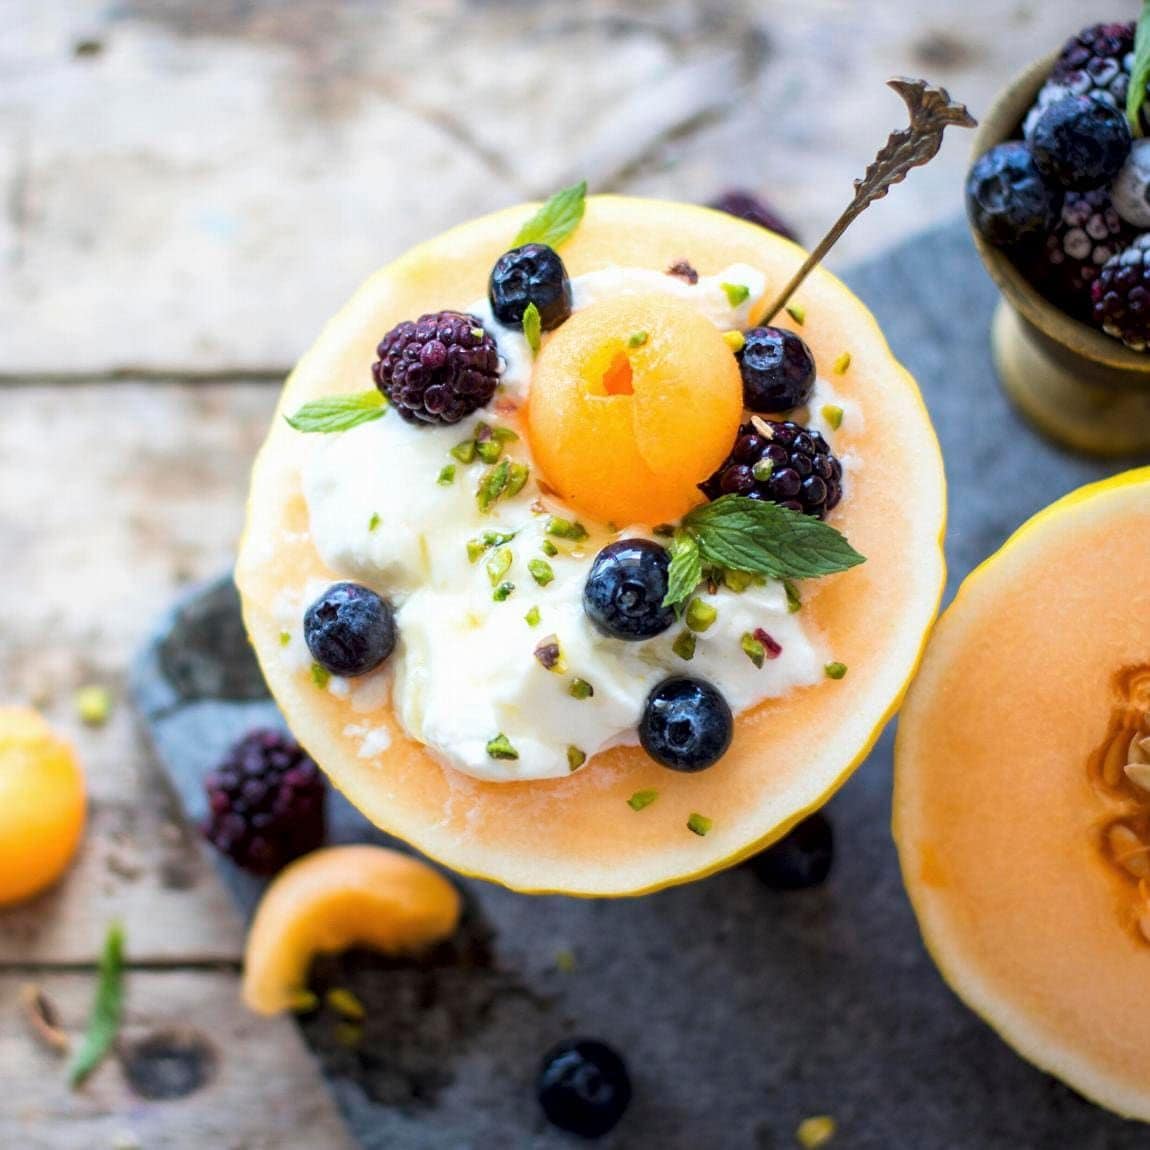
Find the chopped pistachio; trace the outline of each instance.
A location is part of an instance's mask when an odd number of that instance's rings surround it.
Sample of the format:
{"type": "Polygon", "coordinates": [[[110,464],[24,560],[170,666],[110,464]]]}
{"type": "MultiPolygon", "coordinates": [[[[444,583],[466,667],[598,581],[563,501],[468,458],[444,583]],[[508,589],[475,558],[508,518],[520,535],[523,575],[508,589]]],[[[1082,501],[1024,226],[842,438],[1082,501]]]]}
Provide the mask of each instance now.
{"type": "Polygon", "coordinates": [[[529,571],[536,583],[541,586],[546,586],[554,580],[554,573],[552,567],[546,560],[540,559],[531,559],[528,564],[529,571]]]}
{"type": "Polygon", "coordinates": [[[515,442],[519,440],[518,434],[510,428],[505,426],[496,426],[490,429],[490,434],[492,438],[501,443],[515,442]]]}
{"type": "Polygon", "coordinates": [[[489,531],[485,531],[482,536],[482,541],[485,547],[498,547],[511,542],[517,536],[517,531],[507,532],[489,531]]]}
{"type": "Polygon", "coordinates": [[[742,650],[755,666],[761,669],[765,660],[766,653],[764,644],[751,633],[747,631],[740,640],[742,650]]]}
{"type": "Polygon", "coordinates": [[[511,596],[515,589],[515,583],[508,581],[504,581],[494,589],[492,597],[495,602],[504,602],[511,596]]]}
{"type": "Polygon", "coordinates": [[[285,630],[281,630],[279,634],[279,642],[281,646],[288,646],[291,641],[291,635],[289,631],[285,630]]]}
{"type": "Polygon", "coordinates": [[[347,1020],[359,1022],[366,1018],[366,1010],[362,1002],[351,990],[341,987],[336,987],[327,991],[325,995],[325,1005],[347,1020]]]}
{"type": "Polygon", "coordinates": [[[506,498],[511,498],[518,494],[525,486],[530,474],[530,469],[527,464],[519,462],[513,462],[509,469],[508,480],[505,492],[506,498]]]}
{"type": "Polygon", "coordinates": [[[317,662],[311,663],[311,677],[315,686],[321,689],[326,688],[331,679],[331,674],[327,669],[317,662]]]}
{"type": "Polygon", "coordinates": [[[837,1124],[833,1117],[826,1115],[807,1117],[799,1125],[796,1131],[796,1139],[803,1150],[822,1150],[834,1137],[837,1131],[837,1124]]]}
{"type": "Polygon", "coordinates": [[[563,659],[559,640],[556,635],[550,635],[540,640],[533,652],[536,659],[544,669],[557,674],[565,673],[566,665],[563,659]]]}
{"type": "Polygon", "coordinates": [[[672,644],[672,649],[675,654],[687,662],[694,658],[696,647],[696,635],[689,630],[683,630],[672,644]]]}
{"type": "Polygon", "coordinates": [[[712,829],[713,823],[712,819],[697,813],[692,813],[687,820],[687,827],[695,834],[701,837],[706,835],[712,829]]]}
{"type": "Polygon", "coordinates": [[[851,353],[848,351],[841,354],[833,363],[833,370],[835,374],[842,375],[850,368],[852,360],[851,353]]]}
{"type": "Polygon", "coordinates": [[[377,512],[373,512],[368,523],[368,532],[374,532],[381,525],[381,517],[377,512]]]}
{"type": "Polygon", "coordinates": [[[510,548],[502,547],[492,553],[486,564],[486,569],[492,586],[498,585],[511,567],[513,560],[513,554],[510,548]]]}
{"type": "Polygon", "coordinates": [[[783,585],[787,601],[788,613],[796,613],[801,610],[802,604],[801,594],[796,584],[789,580],[784,580],[783,585]]]}
{"type": "Polygon", "coordinates": [[[451,449],[450,453],[455,459],[464,464],[469,464],[473,462],[476,456],[476,444],[474,440],[467,440],[458,444],[451,449]]]}
{"type": "Polygon", "coordinates": [[[472,327],[470,330],[472,337],[478,340],[483,340],[486,331],[481,327],[472,327]]]}
{"type": "Polygon", "coordinates": [[[547,534],[553,536],[574,541],[582,541],[588,537],[588,532],[580,522],[568,520],[560,517],[552,516],[549,520],[545,529],[547,534]]]}
{"type": "Polygon", "coordinates": [[[576,677],[572,679],[568,689],[568,692],[571,697],[578,700],[585,700],[594,696],[594,689],[591,683],[581,678],[576,677]]]}
{"type": "Polygon", "coordinates": [[[296,989],[289,994],[288,1008],[292,1013],[303,1014],[314,1012],[319,1006],[318,996],[313,992],[307,989],[296,989]]]}
{"type": "Polygon", "coordinates": [[[490,758],[498,760],[516,760],[520,757],[518,751],[514,748],[505,734],[501,732],[486,743],[486,752],[490,758]]]}
{"type": "Polygon", "coordinates": [[[720,286],[726,296],[731,307],[737,307],[746,301],[751,293],[748,285],[723,282],[720,286]]]}
{"type": "Polygon", "coordinates": [[[652,532],[656,537],[665,538],[672,538],[675,532],[675,527],[671,524],[663,523],[657,525],[652,528],[652,532]]]}
{"type": "Polygon", "coordinates": [[[746,343],[746,339],[743,333],[737,330],[730,330],[723,333],[723,339],[735,354],[743,349],[746,343]]]}
{"type": "Polygon", "coordinates": [[[774,467],[774,462],[768,457],[763,456],[752,465],[752,473],[755,480],[760,482],[764,482],[770,478],[773,473],[774,467]]]}
{"type": "Polygon", "coordinates": [[[754,581],[751,573],[739,571],[724,567],[722,574],[723,583],[733,592],[741,593],[747,590],[754,581]]]}
{"type": "Polygon", "coordinates": [[[88,685],[80,688],[75,694],[75,705],[78,716],[83,723],[90,726],[102,726],[108,719],[112,711],[113,701],[111,693],[106,687],[99,685],[88,685]]]}
{"type": "Polygon", "coordinates": [[[848,672],[848,668],[846,664],[841,662],[832,662],[825,665],[825,672],[828,678],[835,680],[840,680],[844,678],[848,672]]]}
{"type": "Polygon", "coordinates": [[[627,346],[632,349],[636,349],[645,345],[649,339],[649,333],[646,331],[636,331],[629,336],[627,342],[627,346]]]}
{"type": "Polygon", "coordinates": [[[469,562],[474,564],[486,551],[487,547],[481,539],[472,539],[467,541],[466,545],[469,562]]]}
{"type": "Polygon", "coordinates": [[[713,624],[717,618],[718,612],[716,607],[698,598],[693,598],[688,605],[684,618],[686,625],[691,631],[701,633],[707,631],[713,624]]]}
{"type": "Polygon", "coordinates": [[[476,442],[475,448],[478,458],[489,465],[498,461],[503,451],[503,446],[497,439],[490,438],[476,442]]]}
{"type": "Polygon", "coordinates": [[[658,797],[659,792],[655,789],[644,789],[634,793],[627,801],[632,810],[639,811],[655,802],[658,797]]]}
{"type": "Polygon", "coordinates": [[[805,322],[806,314],[805,308],[801,305],[797,304],[791,304],[786,307],[787,314],[801,327],[805,322]]]}
{"type": "Polygon", "coordinates": [[[832,430],[838,430],[841,426],[843,420],[844,412],[840,406],[834,405],[826,405],[821,408],[820,414],[832,430]]]}
{"type": "Polygon", "coordinates": [[[532,627],[537,626],[541,618],[538,606],[532,606],[526,613],[524,618],[528,625],[532,627]]]}
{"type": "Polygon", "coordinates": [[[559,554],[559,549],[551,540],[545,538],[540,545],[540,549],[544,555],[553,558],[559,554]]]}
{"type": "Polygon", "coordinates": [[[477,487],[476,500],[480,511],[487,512],[503,495],[507,489],[510,475],[510,462],[505,459],[484,473],[477,487]]]}
{"type": "Polygon", "coordinates": [[[565,974],[572,973],[576,967],[576,957],[573,951],[567,948],[556,951],[555,958],[555,967],[558,972],[565,974]]]}
{"type": "Polygon", "coordinates": [[[440,471],[437,479],[437,483],[442,486],[449,486],[453,484],[456,476],[456,468],[454,464],[447,464],[440,471]]]}
{"type": "Polygon", "coordinates": [[[587,758],[586,753],[574,745],[570,745],[567,749],[567,759],[569,771],[573,772],[577,770],[585,763],[587,758]]]}

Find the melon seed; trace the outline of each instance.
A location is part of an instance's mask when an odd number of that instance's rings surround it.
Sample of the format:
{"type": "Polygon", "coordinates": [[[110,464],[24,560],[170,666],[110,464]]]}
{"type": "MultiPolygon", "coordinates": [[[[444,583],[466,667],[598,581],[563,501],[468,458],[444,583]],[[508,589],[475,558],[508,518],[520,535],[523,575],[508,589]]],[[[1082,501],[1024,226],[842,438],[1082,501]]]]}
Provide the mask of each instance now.
{"type": "Polygon", "coordinates": [[[1150,792],[1150,763],[1143,761],[1131,761],[1124,768],[1126,776],[1131,783],[1143,791],[1150,792]]]}
{"type": "Polygon", "coordinates": [[[1129,873],[1138,878],[1150,878],[1150,850],[1130,827],[1122,823],[1117,823],[1110,827],[1107,836],[1109,848],[1115,860],[1129,873]]]}

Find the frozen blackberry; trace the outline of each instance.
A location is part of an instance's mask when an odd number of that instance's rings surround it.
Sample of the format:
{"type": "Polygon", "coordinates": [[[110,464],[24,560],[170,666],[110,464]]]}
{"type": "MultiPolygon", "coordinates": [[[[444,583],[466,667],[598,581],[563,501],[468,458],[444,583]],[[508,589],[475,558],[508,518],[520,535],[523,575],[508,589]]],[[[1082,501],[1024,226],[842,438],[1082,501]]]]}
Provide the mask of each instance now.
{"type": "Polygon", "coordinates": [[[1109,183],[1121,169],[1131,151],[1132,135],[1124,112],[1104,102],[1085,96],[1068,95],[1052,103],[1038,119],[1029,142],[1035,165],[1045,178],[1069,190],[1089,190],[1109,183]]]}
{"type": "Polygon", "coordinates": [[[221,852],[245,870],[262,875],[271,875],[293,860],[321,846],[324,842],[326,786],[318,767],[294,740],[277,730],[254,730],[237,742],[205,781],[209,813],[203,825],[204,836],[221,852]]]}
{"type": "Polygon", "coordinates": [[[1133,240],[1135,232],[1117,213],[1107,190],[1102,188],[1086,192],[1067,192],[1058,220],[1026,269],[1029,276],[1048,298],[1071,314],[1088,320],[1091,312],[1091,286],[1104,264],[1133,240]]]}
{"type": "Polygon", "coordinates": [[[1044,234],[1055,224],[1063,199],[1062,191],[1048,183],[1038,170],[1028,146],[1018,140],[998,145],[977,159],[970,170],[966,184],[966,207],[971,223],[986,241],[997,246],[1015,246],[1035,236],[1044,234]]]}
{"type": "Polygon", "coordinates": [[[489,278],[488,300],[496,320],[505,327],[518,331],[522,329],[524,315],[529,305],[534,303],[540,315],[540,326],[543,331],[550,331],[558,327],[570,316],[572,308],[572,290],[570,280],[561,258],[551,247],[541,244],[529,244],[508,251],[496,261],[489,278]]]}
{"type": "Polygon", "coordinates": [[[714,500],[725,494],[740,494],[756,500],[770,501],[821,519],[839,503],[842,495],[842,467],[822,435],[791,421],[780,422],[756,419],[742,426],[731,454],[721,467],[700,488],[709,499],[714,500]]]}
{"type": "Polygon", "coordinates": [[[455,424],[488,403],[494,394],[499,379],[499,357],[495,342],[476,317],[452,311],[442,311],[404,322],[392,329],[377,346],[378,359],[372,370],[376,384],[405,421],[420,424],[455,424]]]}
{"type": "Polygon", "coordinates": [[[774,209],[755,194],[739,189],[731,189],[709,202],[707,206],[760,226],[798,243],[798,238],[793,229],[783,221],[774,209]]]}
{"type": "Polygon", "coordinates": [[[1145,350],[1150,343],[1150,234],[1142,234],[1128,247],[1106,263],[1092,286],[1093,316],[1096,323],[1108,334],[1123,341],[1128,346],[1139,351],[1145,350]]]}
{"type": "Polygon", "coordinates": [[[744,347],[736,354],[743,383],[745,409],[762,414],[786,412],[808,403],[816,381],[816,367],[813,355],[805,342],[791,330],[762,325],[746,331],[744,347]]]}

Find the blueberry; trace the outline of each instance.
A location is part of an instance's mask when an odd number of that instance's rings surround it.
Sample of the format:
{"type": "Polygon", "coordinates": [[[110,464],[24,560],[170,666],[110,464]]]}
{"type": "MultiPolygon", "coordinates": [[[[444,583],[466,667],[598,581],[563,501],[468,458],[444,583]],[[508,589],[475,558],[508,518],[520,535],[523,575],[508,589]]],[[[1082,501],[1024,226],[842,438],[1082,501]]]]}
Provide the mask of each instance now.
{"type": "Polygon", "coordinates": [[[664,681],[655,688],[647,699],[639,726],[639,738],[644,749],[656,762],[670,769],[687,773],[705,770],[715,764],[726,752],[732,739],[733,719],[730,707],[720,692],[710,683],[690,677],[676,677],[664,681]]]}
{"type": "Polygon", "coordinates": [[[529,244],[508,251],[494,264],[489,281],[489,300],[494,316],[503,326],[517,330],[522,328],[523,316],[529,304],[534,303],[540,314],[542,330],[549,331],[559,326],[569,317],[572,307],[571,283],[562,260],[552,248],[541,244],[529,244]]]}
{"type": "Polygon", "coordinates": [[[744,406],[750,411],[762,414],[786,412],[806,404],[810,399],[816,380],[815,360],[807,344],[793,331],[763,325],[744,332],[746,344],[737,355],[744,388],[744,406]]]}
{"type": "Polygon", "coordinates": [[[834,844],[832,825],[823,812],[817,812],[798,824],[780,840],[748,861],[748,866],[765,885],[774,890],[791,891],[819,886],[827,879],[833,862],[834,844]]]}
{"type": "Polygon", "coordinates": [[[537,1081],[537,1097],[547,1119],[556,1127],[589,1139],[601,1137],[615,1127],[627,1109],[632,1097],[632,1087],[626,1065],[618,1053],[605,1043],[594,1039],[584,1038],[564,1041],[553,1047],[545,1056],[537,1081]]]}
{"type": "Polygon", "coordinates": [[[624,539],[611,544],[601,550],[593,562],[584,587],[583,603],[586,614],[597,630],[608,636],[629,641],[648,639],[660,634],[671,626],[675,618],[673,608],[662,606],[668,590],[669,557],[665,548],[655,542],[642,539],[624,539]]]}
{"type": "Polygon", "coordinates": [[[1040,173],[1028,146],[1021,142],[1009,142],[994,147],[977,160],[971,169],[966,182],[966,208],[972,224],[986,241],[997,246],[1012,246],[1032,236],[1045,234],[1053,227],[1061,210],[1063,195],[1061,189],[1051,186],[1040,173]]]}
{"type": "Polygon", "coordinates": [[[1132,135],[1125,114],[1116,107],[1088,96],[1068,95],[1051,104],[1038,120],[1030,140],[1035,165],[1044,176],[1070,190],[1086,191],[1109,183],[1122,167],[1131,151],[1132,135]]]}
{"type": "Polygon", "coordinates": [[[375,592],[358,584],[343,582],[333,584],[308,608],[304,618],[305,641],[314,660],[331,673],[342,676],[357,676],[371,671],[391,655],[396,643],[396,629],[392,608],[375,592]]]}

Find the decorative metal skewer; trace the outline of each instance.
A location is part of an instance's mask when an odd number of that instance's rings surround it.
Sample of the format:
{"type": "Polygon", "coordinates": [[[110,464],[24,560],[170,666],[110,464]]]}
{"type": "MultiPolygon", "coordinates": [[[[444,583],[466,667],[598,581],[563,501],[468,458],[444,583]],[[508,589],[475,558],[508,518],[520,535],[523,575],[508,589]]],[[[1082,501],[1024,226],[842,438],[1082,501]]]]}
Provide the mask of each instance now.
{"type": "Polygon", "coordinates": [[[807,258],[764,315],[762,322],[767,323],[782,309],[806,277],[822,260],[855,219],[872,203],[884,197],[892,186],[904,179],[912,168],[923,165],[933,158],[940,149],[945,128],[951,125],[972,128],[978,124],[964,104],[952,101],[946,89],[923,80],[897,77],[886,83],[905,100],[910,116],[910,127],[894,131],[867,169],[863,179],[854,181],[855,194],[851,203],[807,258]]]}

